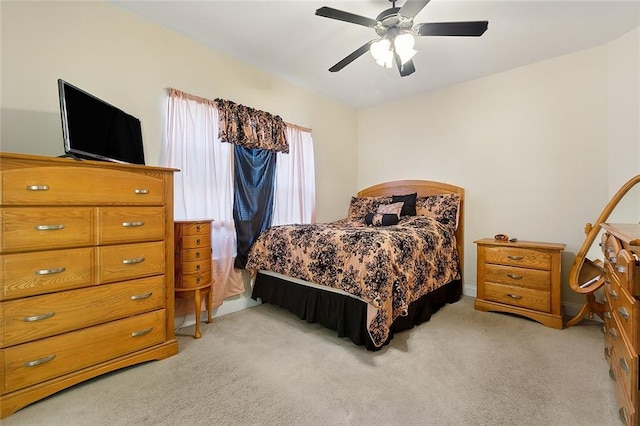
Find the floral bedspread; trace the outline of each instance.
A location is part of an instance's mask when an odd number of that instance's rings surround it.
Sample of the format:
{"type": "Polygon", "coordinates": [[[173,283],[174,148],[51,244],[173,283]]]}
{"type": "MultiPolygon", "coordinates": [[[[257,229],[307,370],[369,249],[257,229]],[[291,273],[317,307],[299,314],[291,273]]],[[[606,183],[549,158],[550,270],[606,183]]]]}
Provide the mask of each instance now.
{"type": "Polygon", "coordinates": [[[274,226],[262,233],[250,250],[246,269],[254,274],[259,270],[267,270],[322,285],[342,290],[365,301],[368,305],[367,326],[373,342],[376,346],[382,346],[388,337],[390,327],[395,318],[407,314],[409,304],[426,294],[459,277],[458,258],[454,229],[427,216],[403,216],[397,225],[381,227],[367,226],[364,222],[346,219],[324,224],[274,226]]]}

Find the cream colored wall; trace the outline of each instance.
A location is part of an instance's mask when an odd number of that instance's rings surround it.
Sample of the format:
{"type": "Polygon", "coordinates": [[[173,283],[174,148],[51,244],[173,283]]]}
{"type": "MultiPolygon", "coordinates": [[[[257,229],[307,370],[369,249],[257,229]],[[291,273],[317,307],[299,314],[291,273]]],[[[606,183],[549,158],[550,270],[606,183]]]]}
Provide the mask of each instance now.
{"type": "MultiPolygon", "coordinates": [[[[129,12],[111,4],[93,0],[88,1],[0,2],[2,46],[2,90],[0,147],[2,151],[54,156],[63,154],[63,146],[56,79],[61,78],[139,118],[142,122],[146,162],[150,164],[159,164],[163,135],[167,87],[171,87],[206,98],[225,98],[279,115],[286,121],[312,129],[316,167],[317,221],[328,221],[344,218],[350,197],[357,192],[356,180],[357,124],[356,111],[332,100],[296,86],[167,29],[139,18],[129,12]]],[[[245,294],[229,299],[216,311],[217,316],[253,305],[248,288],[245,294]]],[[[188,316],[185,324],[193,323],[193,316],[188,316]]]]}
{"type": "Polygon", "coordinates": [[[117,106],[141,120],[147,164],[159,164],[164,125],[166,88],[171,87],[206,98],[225,98],[279,115],[286,121],[310,128],[313,132],[316,166],[317,194],[317,221],[333,220],[343,217],[351,195],[357,191],[356,182],[356,111],[322,96],[298,87],[165,28],[139,18],[127,11],[108,3],[92,0],[88,1],[1,2],[2,66],[2,123],[0,144],[3,151],[56,156],[63,154],[63,147],[56,79],[61,78],[117,106]]]}
{"type": "Polygon", "coordinates": [[[524,240],[561,242],[567,245],[563,260],[563,301],[574,308],[584,303],[584,297],[573,293],[567,285],[567,276],[574,258],[584,239],[583,226],[597,218],[615,190],[629,178],[639,173],[640,141],[638,134],[638,31],[612,43],[396,102],[362,110],[358,114],[359,149],[358,164],[358,187],[383,181],[404,178],[430,179],[454,183],[466,188],[465,294],[475,295],[476,265],[474,240],[502,233],[524,240]]]}

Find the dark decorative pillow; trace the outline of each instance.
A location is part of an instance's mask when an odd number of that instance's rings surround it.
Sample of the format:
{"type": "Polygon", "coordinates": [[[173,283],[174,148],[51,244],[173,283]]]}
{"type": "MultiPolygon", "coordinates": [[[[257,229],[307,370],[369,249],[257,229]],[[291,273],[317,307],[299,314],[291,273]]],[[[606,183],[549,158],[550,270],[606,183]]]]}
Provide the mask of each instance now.
{"type": "Polygon", "coordinates": [[[457,194],[441,194],[425,197],[418,197],[416,204],[417,215],[431,217],[443,224],[451,226],[456,230],[458,226],[460,199],[457,194]]]}
{"type": "Polygon", "coordinates": [[[398,224],[399,220],[398,215],[394,214],[372,213],[368,213],[365,217],[365,223],[370,226],[387,226],[394,225],[398,224]]]}
{"type": "Polygon", "coordinates": [[[400,202],[404,202],[401,213],[401,216],[416,216],[416,208],[417,192],[412,194],[402,195],[392,195],[392,203],[400,202]]]}

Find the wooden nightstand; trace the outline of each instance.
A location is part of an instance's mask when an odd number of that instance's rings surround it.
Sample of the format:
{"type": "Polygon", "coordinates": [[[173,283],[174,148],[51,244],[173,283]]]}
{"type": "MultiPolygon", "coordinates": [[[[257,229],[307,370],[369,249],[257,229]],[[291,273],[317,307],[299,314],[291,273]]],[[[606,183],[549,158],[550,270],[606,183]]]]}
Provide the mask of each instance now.
{"type": "Polygon", "coordinates": [[[477,297],[474,305],[476,310],[514,313],[535,320],[547,326],[559,329],[563,329],[563,320],[561,298],[561,252],[565,249],[565,244],[526,241],[510,242],[501,242],[491,238],[474,241],[477,245],[477,297]]]}
{"type": "Polygon", "coordinates": [[[211,323],[212,299],[212,289],[213,281],[211,275],[211,260],[212,256],[211,241],[211,220],[194,220],[190,221],[176,221],[174,226],[175,246],[175,297],[194,298],[195,320],[195,338],[201,338],[200,325],[200,313],[202,297],[206,295],[207,323],[211,323]]]}

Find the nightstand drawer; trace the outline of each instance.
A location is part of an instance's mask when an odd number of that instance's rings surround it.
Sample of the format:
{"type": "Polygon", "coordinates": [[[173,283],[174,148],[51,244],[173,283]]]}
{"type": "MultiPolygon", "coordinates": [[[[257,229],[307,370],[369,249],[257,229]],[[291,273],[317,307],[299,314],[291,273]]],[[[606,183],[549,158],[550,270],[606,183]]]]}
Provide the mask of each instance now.
{"type": "Polygon", "coordinates": [[[543,312],[550,312],[550,292],[540,291],[505,285],[485,282],[485,299],[496,302],[511,305],[543,312]]]}
{"type": "Polygon", "coordinates": [[[485,248],[484,258],[486,263],[500,264],[539,269],[544,270],[549,270],[551,265],[551,256],[546,252],[522,248],[504,246],[506,247],[495,246],[485,248]]]}
{"type": "Polygon", "coordinates": [[[550,291],[550,272],[541,270],[520,268],[508,266],[489,264],[485,265],[485,280],[491,282],[535,290],[550,291]]]}

